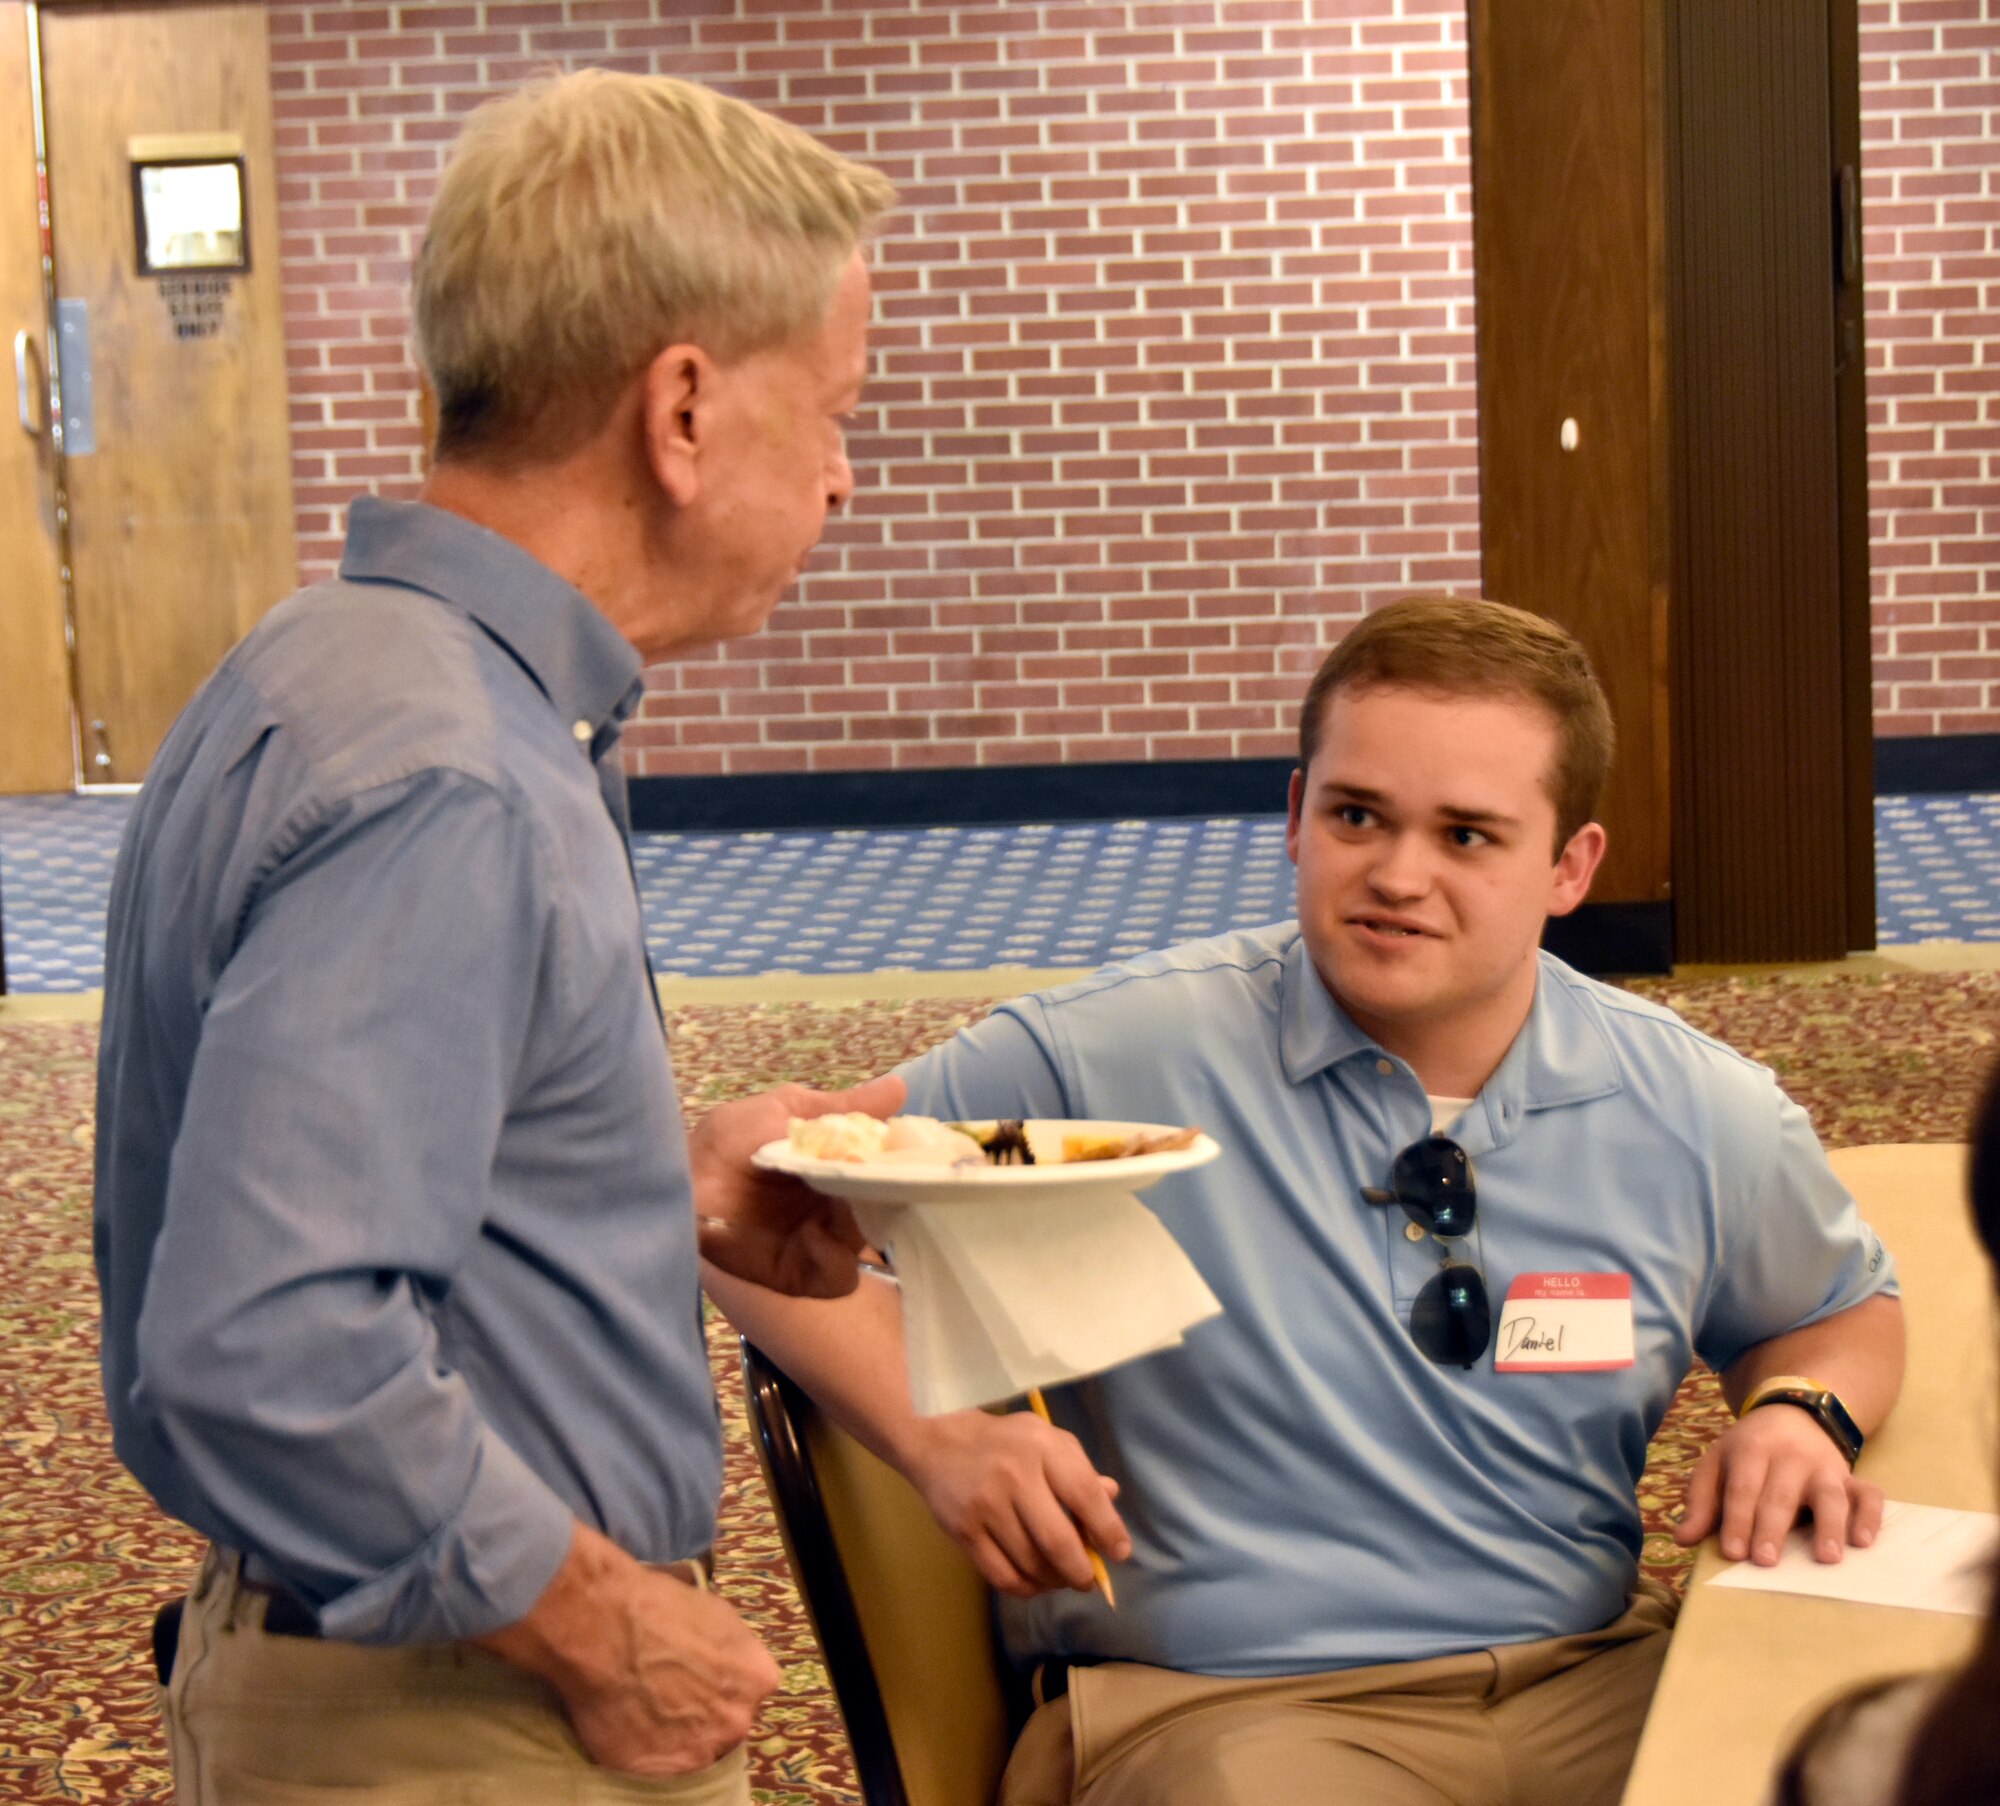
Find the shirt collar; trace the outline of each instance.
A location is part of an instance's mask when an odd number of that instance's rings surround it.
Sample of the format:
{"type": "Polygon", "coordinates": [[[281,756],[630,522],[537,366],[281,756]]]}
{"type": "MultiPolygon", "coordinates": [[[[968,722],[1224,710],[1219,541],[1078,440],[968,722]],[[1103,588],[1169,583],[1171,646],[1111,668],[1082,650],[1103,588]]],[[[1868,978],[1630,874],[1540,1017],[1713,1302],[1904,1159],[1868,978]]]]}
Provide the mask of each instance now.
{"type": "Polygon", "coordinates": [[[1280,1019],[1281,1060],[1287,1079],[1296,1086],[1348,1058],[1363,1054],[1378,1058],[1382,1051],[1340,1008],[1312,964],[1302,935],[1295,935],[1282,969],[1280,1019]]]}
{"type": "Polygon", "coordinates": [[[422,591],[463,611],[516,658],[567,724],[586,724],[594,741],[608,724],[622,724],[643,694],[640,656],[586,597],[517,544],[456,514],[425,504],[359,496],[351,505],[340,575],[347,580],[392,582],[422,591]]]}
{"type": "MultiPolygon", "coordinates": [[[[1480,1094],[1501,1123],[1514,1124],[1524,1112],[1582,1102],[1621,1090],[1622,1081],[1616,1057],[1600,1023],[1561,962],[1542,953],[1535,997],[1526,1023],[1480,1094]]],[[[1297,936],[1284,960],[1280,1009],[1280,1053],[1286,1077],[1294,1086],[1354,1056],[1383,1057],[1383,1051],[1339,1006],[1311,962],[1302,936],[1297,936]]]]}

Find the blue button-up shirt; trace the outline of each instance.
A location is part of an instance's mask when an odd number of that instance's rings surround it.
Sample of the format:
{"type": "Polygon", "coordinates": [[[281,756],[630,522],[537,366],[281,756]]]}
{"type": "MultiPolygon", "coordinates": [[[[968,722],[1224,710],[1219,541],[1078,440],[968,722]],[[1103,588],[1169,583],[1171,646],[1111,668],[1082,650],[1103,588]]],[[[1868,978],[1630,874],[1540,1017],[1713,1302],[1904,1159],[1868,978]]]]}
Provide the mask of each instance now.
{"type": "Polygon", "coordinates": [[[1622,1610],[1643,1544],[1636,1494],[1650,1440],[1697,1351],[1719,1369],[1750,1347],[1893,1286],[1889,1259],[1832,1173],[1804,1114],[1759,1067],[1651,1004],[1588,980],[1545,955],[1529,1020],[1479,1095],[1449,1129],[1475,1164],[1478,1220],[1463,1254],[1481,1264],[1496,1308],[1518,1274],[1629,1273],[1635,1321],[1634,1364],[1609,1372],[1497,1373],[1490,1351],[1470,1372],[1425,1360],[1407,1329],[1414,1297],[1440,1266],[1438,1246],[1406,1237],[1403,1212],[1363,1201],[1362,1188],[1386,1185],[1397,1152],[1431,1132],[1431,1106],[1414,1071],[1370,1040],[1334,1003],[1290,923],[1147,956],[1065,989],[1017,1001],[905,1069],[912,1109],[948,1118],[1071,1116],[1203,1125],[1224,1150],[1209,1166],[1159,1182],[1144,1195],[1225,1306],[1177,1347],[1050,1394],[1051,1409],[1119,1483],[1135,1555],[1118,1573],[1118,1611],[1071,1591],[1001,1605],[1011,1650],[1127,1659],[1228,1676],[1273,1675],[1424,1658],[1594,1629],[1622,1610]]]}
{"type": "Polygon", "coordinates": [[[648,974],[627,845],[616,740],[640,692],[638,656],[584,597],[510,542],[441,510],[357,500],[339,578],[281,603],[229,656],[166,737],[125,835],[110,903],[99,1096],[95,1247],[104,1306],[103,1372],[118,1453],[163,1506],[317,1603],[328,1635],[383,1643],[459,1638],[519,1619],[556,1572],[579,1517],[643,1560],[682,1559],[712,1542],[721,1470],[719,1424],[700,1328],[692,1198],[678,1104],[648,974]]]}

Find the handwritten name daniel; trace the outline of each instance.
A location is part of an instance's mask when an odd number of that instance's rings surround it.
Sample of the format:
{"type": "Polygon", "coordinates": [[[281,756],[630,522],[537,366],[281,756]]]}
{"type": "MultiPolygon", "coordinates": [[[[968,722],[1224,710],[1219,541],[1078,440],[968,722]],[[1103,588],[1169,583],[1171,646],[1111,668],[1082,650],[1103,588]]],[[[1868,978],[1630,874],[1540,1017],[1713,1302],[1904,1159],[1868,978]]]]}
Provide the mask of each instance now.
{"type": "Polygon", "coordinates": [[[1507,1320],[1502,1326],[1505,1343],[1501,1353],[1503,1359],[1523,1353],[1560,1353],[1563,1347],[1566,1326],[1559,1326],[1552,1330],[1541,1330],[1535,1318],[1526,1316],[1507,1320]]]}

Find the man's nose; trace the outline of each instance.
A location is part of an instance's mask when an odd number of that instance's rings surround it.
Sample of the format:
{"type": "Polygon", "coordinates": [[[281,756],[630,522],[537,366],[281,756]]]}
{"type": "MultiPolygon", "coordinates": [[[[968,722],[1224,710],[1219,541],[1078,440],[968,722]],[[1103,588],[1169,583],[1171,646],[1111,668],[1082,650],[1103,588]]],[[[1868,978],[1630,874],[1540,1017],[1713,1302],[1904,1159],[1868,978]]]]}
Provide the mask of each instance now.
{"type": "Polygon", "coordinates": [[[1428,888],[1431,876],[1428,856],[1419,836],[1405,834],[1389,836],[1381,845],[1378,856],[1369,869],[1368,876],[1372,888],[1383,897],[1410,897],[1423,894],[1428,888]]]}
{"type": "Polygon", "coordinates": [[[855,480],[851,465],[844,449],[836,453],[828,472],[827,485],[828,512],[836,512],[846,504],[854,492],[855,480]]]}

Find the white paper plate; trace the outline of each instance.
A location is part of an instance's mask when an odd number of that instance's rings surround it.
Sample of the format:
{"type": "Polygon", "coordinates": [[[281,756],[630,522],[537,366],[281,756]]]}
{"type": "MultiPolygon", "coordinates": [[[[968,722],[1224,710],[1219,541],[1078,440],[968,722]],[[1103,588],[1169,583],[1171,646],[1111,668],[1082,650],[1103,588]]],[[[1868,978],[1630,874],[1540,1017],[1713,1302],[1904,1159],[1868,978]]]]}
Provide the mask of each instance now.
{"type": "Polygon", "coordinates": [[[1059,1158],[1065,1134],[1172,1133],[1175,1126],[1090,1119],[1030,1119],[1023,1126],[1039,1164],[1028,1166],[969,1165],[954,1167],[828,1160],[804,1156],[788,1141],[773,1141],[755,1151],[753,1165],[796,1176],[815,1189],[850,1202],[868,1204],[956,1204],[997,1203],[1031,1194],[1037,1201],[1087,1202],[1093,1196],[1130,1195],[1171,1174],[1200,1166],[1220,1155],[1220,1145],[1203,1133],[1186,1149],[1113,1160],[1063,1162],[1059,1158]]]}

